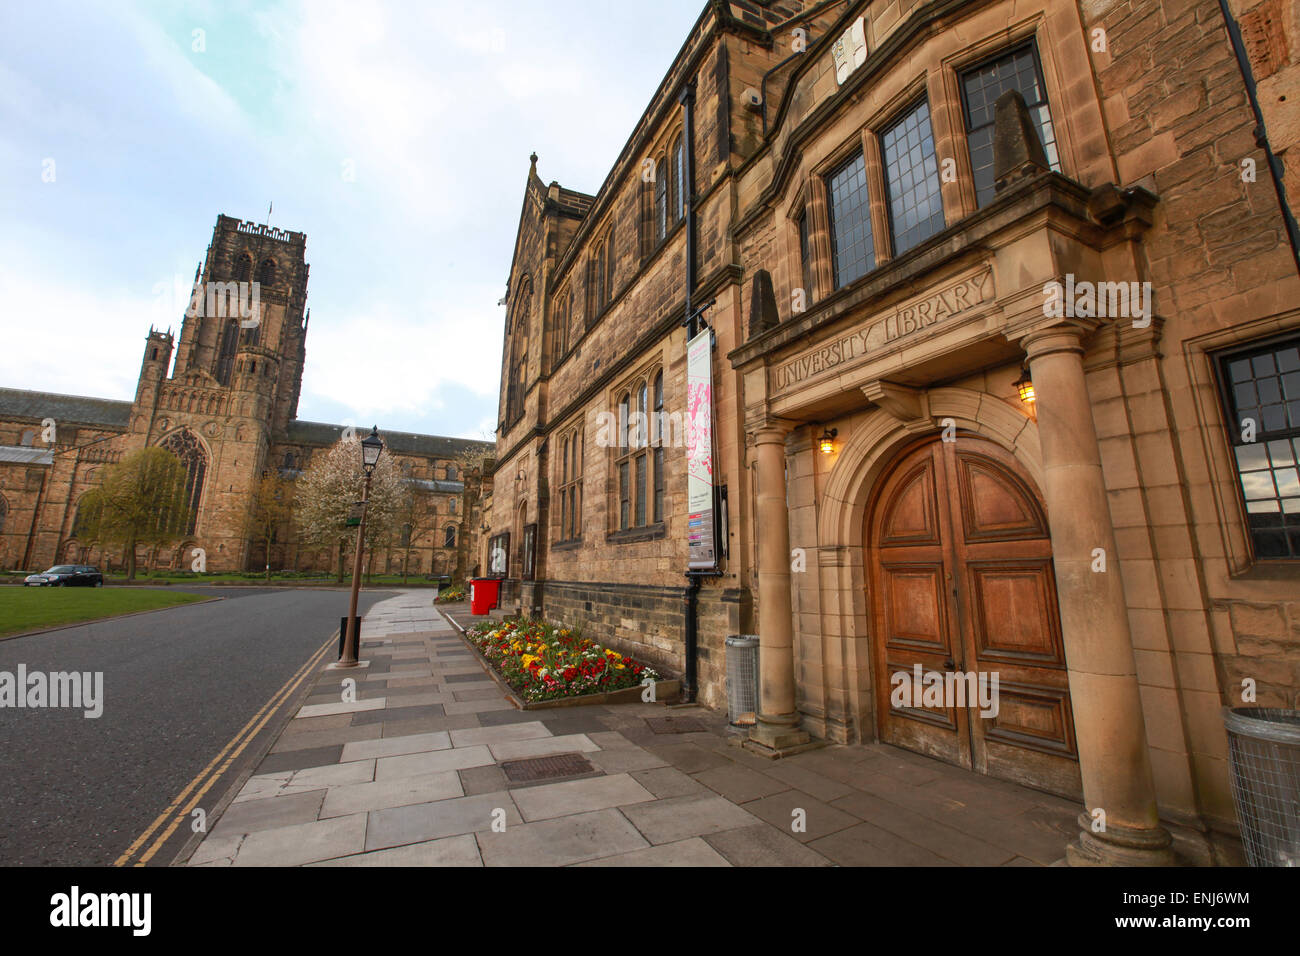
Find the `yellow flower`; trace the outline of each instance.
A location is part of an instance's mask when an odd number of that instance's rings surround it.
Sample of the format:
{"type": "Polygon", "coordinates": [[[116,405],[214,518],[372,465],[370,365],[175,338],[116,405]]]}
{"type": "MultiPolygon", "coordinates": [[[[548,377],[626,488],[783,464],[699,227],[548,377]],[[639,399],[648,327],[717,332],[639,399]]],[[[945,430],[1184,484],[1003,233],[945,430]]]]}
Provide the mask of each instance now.
{"type": "Polygon", "coordinates": [[[614,665],[614,669],[618,669],[621,670],[625,669],[626,665],[622,664],[623,663],[619,663],[614,665]]]}

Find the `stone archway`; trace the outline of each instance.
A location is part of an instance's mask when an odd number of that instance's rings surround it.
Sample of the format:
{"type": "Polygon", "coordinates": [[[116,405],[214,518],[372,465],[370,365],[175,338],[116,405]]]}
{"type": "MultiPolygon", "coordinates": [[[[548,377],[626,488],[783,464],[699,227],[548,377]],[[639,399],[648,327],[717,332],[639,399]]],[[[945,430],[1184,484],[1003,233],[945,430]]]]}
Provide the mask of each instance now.
{"type": "Polygon", "coordinates": [[[818,656],[824,661],[822,700],[844,699],[847,712],[846,742],[860,742],[876,738],[874,674],[862,533],[874,488],[899,452],[923,434],[941,432],[947,419],[958,430],[985,438],[1009,452],[1039,488],[1043,479],[1036,422],[997,397],[970,389],[951,387],[927,391],[930,427],[918,429],[915,420],[905,423],[881,407],[859,418],[839,454],[820,497],[816,560],[822,624],[818,656]],[[843,674],[841,685],[831,686],[830,674],[843,674]]]}

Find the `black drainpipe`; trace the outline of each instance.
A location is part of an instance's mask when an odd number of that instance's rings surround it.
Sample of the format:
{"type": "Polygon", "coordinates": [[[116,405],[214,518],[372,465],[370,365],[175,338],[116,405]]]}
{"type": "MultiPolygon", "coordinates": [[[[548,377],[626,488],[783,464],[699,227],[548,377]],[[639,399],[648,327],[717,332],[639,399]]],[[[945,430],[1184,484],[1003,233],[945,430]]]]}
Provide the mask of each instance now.
{"type": "MultiPolygon", "coordinates": [[[[686,218],[685,317],[682,324],[686,326],[688,342],[698,333],[699,317],[694,307],[693,293],[697,276],[695,259],[696,229],[694,168],[694,84],[687,82],[679,95],[679,103],[684,107],[683,124],[683,136],[685,164],[684,177],[684,189],[686,197],[686,218]]],[[[715,576],[719,572],[688,570],[684,574],[688,582],[684,597],[684,670],[679,700],[684,703],[692,703],[696,700],[698,683],[697,676],[698,634],[697,617],[698,595],[703,577],[715,576]]]]}
{"type": "Polygon", "coordinates": [[[1268,138],[1262,112],[1259,105],[1256,82],[1241,36],[1239,27],[1231,13],[1227,0],[1219,0],[1219,4],[1242,77],[1244,81],[1248,98],[1256,123],[1255,133],[1256,145],[1264,151],[1272,176],[1279,206],[1288,236],[1297,270],[1300,271],[1300,233],[1286,197],[1281,163],[1272,151],[1268,138]]]}

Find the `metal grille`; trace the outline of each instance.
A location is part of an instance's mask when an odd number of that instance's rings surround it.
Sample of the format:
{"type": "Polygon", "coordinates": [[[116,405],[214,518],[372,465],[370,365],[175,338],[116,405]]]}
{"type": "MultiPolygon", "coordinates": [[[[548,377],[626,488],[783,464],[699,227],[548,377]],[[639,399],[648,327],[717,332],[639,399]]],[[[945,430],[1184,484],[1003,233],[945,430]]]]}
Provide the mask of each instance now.
{"type": "Polygon", "coordinates": [[[726,638],[727,689],[729,718],[732,726],[753,726],[756,722],[758,703],[758,672],[759,638],[754,635],[741,635],[726,638]]]}
{"type": "Polygon", "coordinates": [[[683,718],[664,717],[660,718],[647,718],[646,723],[655,734],[673,734],[703,732],[707,729],[693,718],[683,718]]]}
{"type": "Polygon", "coordinates": [[[1232,789],[1248,864],[1258,867],[1300,867],[1300,712],[1278,708],[1225,708],[1224,717],[1229,739],[1232,789]]]}
{"type": "Polygon", "coordinates": [[[516,760],[503,762],[501,766],[508,779],[514,782],[521,782],[574,776],[592,773],[596,770],[587,759],[578,753],[568,753],[551,756],[516,760]]]}

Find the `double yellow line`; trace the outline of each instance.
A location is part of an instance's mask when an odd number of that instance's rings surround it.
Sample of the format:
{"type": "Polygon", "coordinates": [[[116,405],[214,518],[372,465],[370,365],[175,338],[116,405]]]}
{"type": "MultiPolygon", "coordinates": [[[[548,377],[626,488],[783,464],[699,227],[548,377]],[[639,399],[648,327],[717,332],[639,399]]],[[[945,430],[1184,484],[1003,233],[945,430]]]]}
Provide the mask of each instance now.
{"type": "Polygon", "coordinates": [[[135,866],[145,866],[186,819],[211,787],[221,778],[252,740],[256,738],[280,706],[291,697],[312,673],[337,638],[331,637],[263,706],[225,746],[203,770],[199,772],[164,811],[154,820],[112,865],[125,866],[157,830],[170,820],[170,824],[134,862],[135,866]]]}

